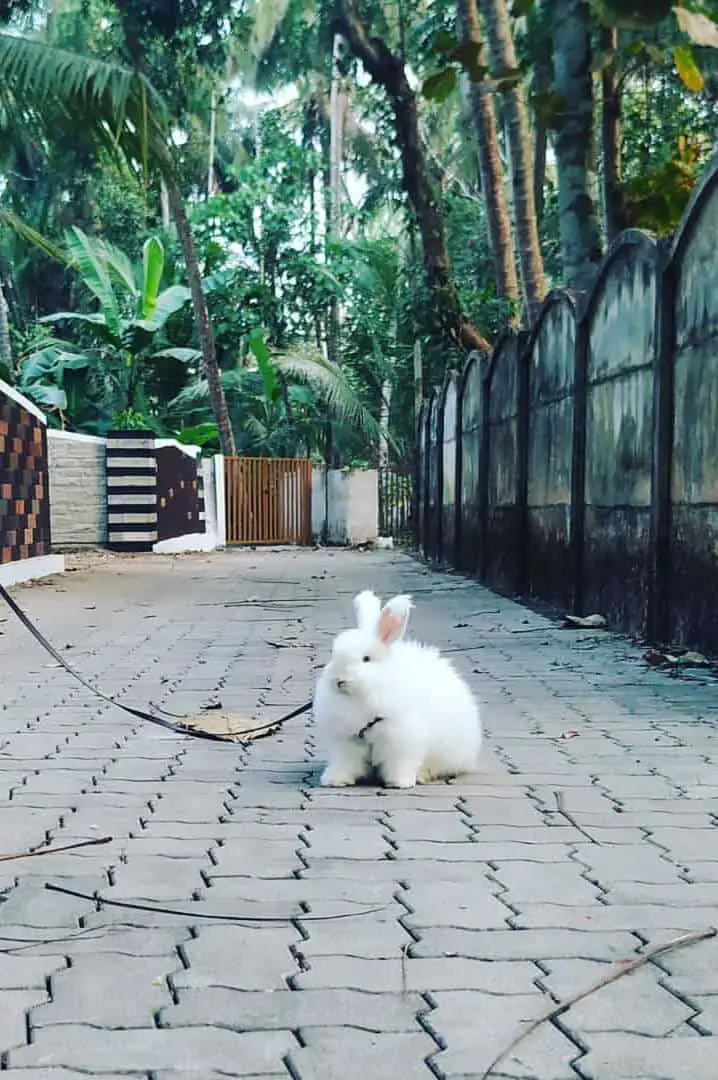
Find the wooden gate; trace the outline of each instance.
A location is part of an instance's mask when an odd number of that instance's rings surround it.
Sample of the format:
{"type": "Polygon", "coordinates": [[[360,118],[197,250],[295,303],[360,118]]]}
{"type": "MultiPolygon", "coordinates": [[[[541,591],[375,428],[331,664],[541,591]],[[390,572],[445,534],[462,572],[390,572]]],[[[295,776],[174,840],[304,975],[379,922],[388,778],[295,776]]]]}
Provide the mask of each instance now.
{"type": "Polygon", "coordinates": [[[311,540],[311,490],[312,468],[310,459],[225,457],[225,472],[226,527],[228,544],[293,544],[308,545],[311,540]]]}

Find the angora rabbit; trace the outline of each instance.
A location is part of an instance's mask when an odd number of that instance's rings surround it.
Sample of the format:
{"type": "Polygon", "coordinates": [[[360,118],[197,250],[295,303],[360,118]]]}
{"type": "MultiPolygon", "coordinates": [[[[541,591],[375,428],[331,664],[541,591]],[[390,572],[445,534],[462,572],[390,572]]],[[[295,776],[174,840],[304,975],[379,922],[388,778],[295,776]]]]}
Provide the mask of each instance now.
{"type": "Polygon", "coordinates": [[[319,782],[324,786],[351,786],[376,770],[387,787],[409,788],[433,778],[449,778],[476,769],[482,738],[480,711],[468,687],[449,662],[435,648],[403,640],[412,606],[410,596],[395,596],[382,609],[378,598],[367,590],[353,600],[359,627],[342,632],[334,642],[331,658],[318,679],[313,703],[320,746],[327,763],[319,782]]]}

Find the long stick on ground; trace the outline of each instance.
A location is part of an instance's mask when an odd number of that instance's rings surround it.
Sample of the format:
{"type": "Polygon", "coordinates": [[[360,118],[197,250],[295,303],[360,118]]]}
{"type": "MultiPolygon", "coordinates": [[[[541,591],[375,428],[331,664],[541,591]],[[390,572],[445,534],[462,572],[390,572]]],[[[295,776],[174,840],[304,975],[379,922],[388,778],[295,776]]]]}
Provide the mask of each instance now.
{"type": "Polygon", "coordinates": [[[481,1080],[487,1080],[494,1069],[543,1023],[552,1021],[565,1013],[574,1005],[626,975],[631,974],[661,954],[678,949],[715,937],[718,933],[718,928],[710,927],[703,930],[688,933],[657,946],[633,960],[623,962],[617,968],[574,995],[552,1008],[530,1023],[516,1036],[508,1046],[497,1055],[481,1076],[481,1080]]]}

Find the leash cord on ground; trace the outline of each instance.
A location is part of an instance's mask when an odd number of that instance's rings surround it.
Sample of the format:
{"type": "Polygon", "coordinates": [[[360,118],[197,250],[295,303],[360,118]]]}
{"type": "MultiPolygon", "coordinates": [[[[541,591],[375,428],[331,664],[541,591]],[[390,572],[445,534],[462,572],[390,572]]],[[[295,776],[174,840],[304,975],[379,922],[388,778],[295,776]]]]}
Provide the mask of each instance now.
{"type": "Polygon", "coordinates": [[[37,857],[57,853],[67,852],[92,846],[98,846],[105,845],[111,842],[113,838],[109,836],[75,842],[60,846],[41,848],[24,852],[13,853],[9,854],[0,854],[0,863],[5,862],[37,857]]]}
{"type": "Polygon", "coordinates": [[[380,906],[347,912],[342,912],[331,915],[314,915],[298,912],[294,915],[282,916],[227,915],[186,910],[135,902],[108,899],[99,894],[89,894],[46,881],[44,889],[90,902],[119,908],[180,917],[196,921],[219,921],[237,923],[250,926],[257,923],[281,924],[294,921],[301,922],[325,922],[366,916],[388,910],[386,906],[380,906]]]}
{"type": "MultiPolygon", "coordinates": [[[[106,694],[74,669],[45,637],[0,583],[0,595],[23,625],[37,641],[62,668],[94,695],[109,704],[139,719],[153,723],[180,735],[199,738],[210,741],[243,745],[242,739],[196,729],[180,724],[175,724],[153,713],[124,704],[106,694]]],[[[310,710],[313,703],[308,702],[289,713],[277,719],[244,731],[241,735],[257,737],[263,733],[268,734],[286,722],[310,710]]]]}

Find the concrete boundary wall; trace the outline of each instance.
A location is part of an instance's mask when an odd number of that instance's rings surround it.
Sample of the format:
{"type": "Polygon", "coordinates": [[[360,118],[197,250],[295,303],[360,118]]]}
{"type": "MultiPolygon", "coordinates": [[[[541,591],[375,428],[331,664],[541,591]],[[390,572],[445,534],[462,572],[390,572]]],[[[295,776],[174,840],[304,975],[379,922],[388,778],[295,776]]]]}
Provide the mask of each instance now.
{"type": "Polygon", "coordinates": [[[509,331],[500,336],[490,356],[470,355],[464,370],[432,390],[421,411],[418,434],[418,544],[425,557],[468,571],[500,591],[537,598],[579,614],[603,613],[614,627],[654,640],[718,651],[718,288],[718,155],[714,156],[670,245],[634,229],[620,235],[606,254],[591,292],[578,300],[563,289],[548,295],[529,336],[509,331]]]}

